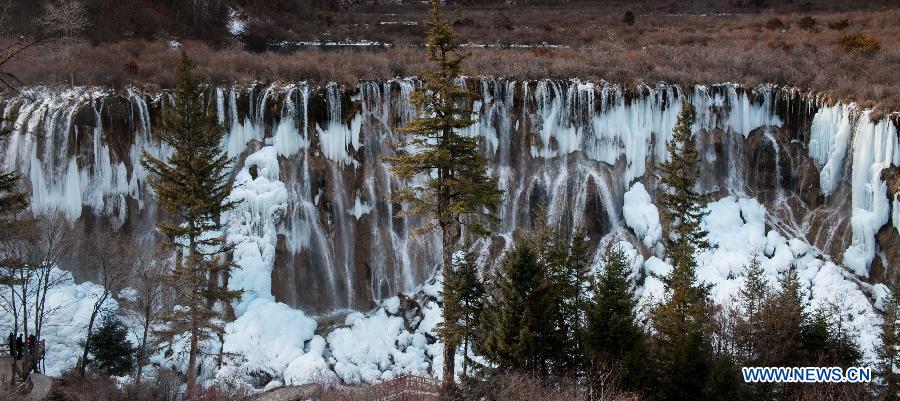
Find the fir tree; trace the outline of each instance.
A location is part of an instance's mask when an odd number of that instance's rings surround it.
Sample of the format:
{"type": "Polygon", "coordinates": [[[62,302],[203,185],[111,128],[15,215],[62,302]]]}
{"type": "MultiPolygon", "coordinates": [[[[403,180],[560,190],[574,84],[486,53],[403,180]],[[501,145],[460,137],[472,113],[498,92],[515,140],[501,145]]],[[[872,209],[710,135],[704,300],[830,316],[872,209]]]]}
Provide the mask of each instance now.
{"type": "Polygon", "coordinates": [[[178,306],[169,317],[170,328],[160,334],[171,339],[186,332],[189,337],[188,388],[192,388],[196,380],[201,343],[214,336],[222,335],[226,304],[240,294],[221,286],[221,279],[230,272],[232,265],[222,261],[220,255],[229,250],[224,237],[217,234],[221,228],[219,217],[225,211],[235,207],[227,199],[231,189],[227,170],[232,161],[221,148],[224,129],[217,125],[212,109],[205,101],[203,85],[193,72],[192,61],[183,53],[175,72],[174,105],[163,110],[162,129],[157,135],[174,150],[168,160],[161,160],[144,151],[141,163],[151,174],[150,184],[162,209],[177,218],[176,222],[159,223],[157,227],[168,239],[170,245],[185,253],[173,270],[170,283],[175,293],[178,306]]]}
{"type": "Polygon", "coordinates": [[[843,323],[842,314],[836,307],[828,308],[820,306],[809,318],[801,328],[801,335],[802,347],[805,352],[804,364],[816,366],[840,366],[845,367],[857,365],[862,355],[860,350],[854,339],[849,336],[843,323]]]}
{"type": "MultiPolygon", "coordinates": [[[[593,301],[589,306],[587,312],[587,335],[586,340],[587,352],[592,365],[599,368],[601,364],[609,364],[615,362],[618,373],[618,381],[627,389],[637,389],[647,368],[644,363],[643,334],[637,323],[636,309],[637,301],[632,284],[629,280],[630,268],[620,247],[612,245],[603,254],[601,262],[603,270],[597,273],[593,290],[593,301]]],[[[597,387],[606,383],[596,381],[592,386],[597,387]]]]}
{"type": "Polygon", "coordinates": [[[693,106],[685,102],[674,129],[672,138],[666,145],[670,159],[660,164],[661,180],[664,189],[660,198],[662,216],[666,233],[664,237],[667,257],[671,259],[674,270],[693,270],[697,267],[693,256],[698,251],[709,248],[710,244],[706,238],[708,232],[701,227],[701,222],[706,213],[702,205],[704,200],[703,196],[695,191],[695,185],[700,177],[699,162],[699,154],[694,141],[691,128],[695,114],[693,106]]]}
{"type": "Polygon", "coordinates": [[[18,182],[20,178],[20,174],[13,172],[0,172],[0,215],[7,215],[17,213],[25,209],[28,205],[26,194],[21,192],[17,191],[18,182]]]}
{"type": "Polygon", "coordinates": [[[790,366],[801,360],[802,336],[803,327],[808,317],[805,300],[796,271],[792,266],[780,279],[780,291],[769,297],[764,304],[761,310],[761,324],[758,343],[759,347],[758,362],[760,366],[790,366]]]}
{"type": "MultiPolygon", "coordinates": [[[[431,0],[431,18],[428,22],[427,60],[435,67],[423,72],[423,86],[415,91],[411,101],[419,110],[422,116],[411,121],[401,129],[405,143],[418,150],[414,153],[388,158],[394,173],[401,179],[409,180],[420,175],[429,178],[424,184],[395,191],[395,200],[409,205],[405,215],[431,215],[434,219],[425,229],[440,229],[442,241],[442,268],[446,271],[452,269],[452,253],[462,234],[463,217],[467,215],[466,226],[475,234],[487,234],[487,229],[483,221],[493,222],[502,197],[495,181],[486,174],[486,159],[478,152],[478,139],[461,135],[458,130],[473,125],[471,106],[474,94],[457,83],[465,56],[459,52],[458,42],[449,24],[444,17],[438,0],[431,0]]],[[[445,339],[444,368],[444,381],[449,384],[454,382],[453,371],[456,344],[445,339]]]]}
{"type": "Polygon", "coordinates": [[[133,366],[136,349],[127,339],[128,333],[127,329],[114,313],[107,313],[103,317],[100,325],[92,335],[86,347],[91,357],[87,365],[94,371],[109,375],[121,376],[130,373],[133,366]]]}
{"type": "Polygon", "coordinates": [[[444,304],[443,311],[444,321],[439,327],[439,332],[444,339],[451,339],[448,343],[457,344],[462,343],[464,355],[463,368],[463,376],[468,375],[468,368],[470,364],[469,351],[474,332],[475,326],[481,315],[485,290],[478,274],[477,255],[472,252],[466,252],[462,257],[456,258],[454,262],[455,267],[444,275],[443,298],[444,304]]]}
{"type": "Polygon", "coordinates": [[[488,298],[485,308],[485,318],[481,319],[479,340],[476,351],[493,364],[499,372],[508,371],[547,374],[551,363],[548,350],[553,344],[546,342],[554,335],[553,300],[548,290],[546,274],[538,262],[538,256],[529,241],[523,241],[516,244],[505,258],[500,270],[493,279],[495,289],[488,298]]]}
{"type": "Polygon", "coordinates": [[[769,289],[765,279],[765,272],[761,265],[758,254],[753,254],[749,264],[746,268],[744,285],[739,292],[739,302],[742,309],[741,314],[737,319],[735,330],[736,342],[743,361],[750,366],[757,366],[760,350],[759,344],[762,321],[761,316],[764,305],[769,295],[769,289]]]}
{"type": "MultiPolygon", "coordinates": [[[[760,311],[759,329],[756,342],[758,348],[755,362],[755,366],[798,366],[803,363],[803,331],[808,318],[805,299],[798,277],[796,269],[792,267],[779,278],[780,290],[769,296],[765,301],[760,311]]],[[[758,383],[747,389],[755,400],[785,399],[792,388],[789,384],[779,383],[764,384],[758,383]]]]}
{"type": "Polygon", "coordinates": [[[586,236],[576,233],[570,243],[557,230],[542,228],[531,240],[537,250],[538,264],[546,270],[549,294],[553,308],[548,312],[553,317],[554,329],[552,338],[545,342],[545,349],[551,357],[548,361],[549,368],[555,375],[578,376],[584,371],[586,361],[584,357],[583,341],[585,328],[584,315],[589,269],[589,246],[586,236]]]}
{"type": "Polygon", "coordinates": [[[891,401],[900,400],[900,364],[900,310],[897,298],[900,293],[900,275],[891,285],[891,293],[884,302],[884,321],[881,334],[882,343],[879,348],[879,356],[878,373],[883,382],[880,392],[884,400],[891,401]]]}
{"type": "Polygon", "coordinates": [[[651,323],[656,333],[654,337],[656,364],[661,374],[661,398],[670,400],[695,399],[701,398],[708,370],[707,361],[707,339],[704,331],[706,320],[708,287],[697,282],[694,252],[710,247],[700,223],[705,213],[701,205],[703,197],[694,191],[700,172],[697,165],[699,158],[693,139],[691,128],[694,116],[694,110],[688,103],[684,103],[671,140],[666,144],[671,159],[661,164],[663,191],[661,201],[666,231],[665,240],[667,255],[673,266],[671,274],[663,279],[667,286],[666,299],[654,308],[650,315],[651,323]]]}

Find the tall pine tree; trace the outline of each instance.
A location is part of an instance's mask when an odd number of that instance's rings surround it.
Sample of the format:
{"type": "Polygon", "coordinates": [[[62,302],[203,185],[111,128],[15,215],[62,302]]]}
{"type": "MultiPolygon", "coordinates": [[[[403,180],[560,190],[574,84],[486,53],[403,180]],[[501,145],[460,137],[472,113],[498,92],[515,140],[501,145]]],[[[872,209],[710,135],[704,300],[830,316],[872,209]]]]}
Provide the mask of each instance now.
{"type": "MultiPolygon", "coordinates": [[[[415,148],[416,152],[386,159],[392,166],[393,172],[401,179],[410,180],[417,176],[427,177],[426,182],[420,185],[395,191],[395,200],[409,205],[405,215],[431,215],[434,219],[425,229],[440,229],[442,241],[442,268],[446,271],[452,269],[452,253],[462,234],[463,222],[475,234],[487,234],[485,220],[492,221],[496,219],[495,212],[501,201],[501,192],[492,178],[487,175],[485,158],[478,152],[478,139],[461,135],[458,130],[473,125],[471,103],[475,95],[457,83],[465,55],[460,53],[457,38],[442,13],[440,1],[431,0],[431,19],[426,23],[429,29],[427,45],[427,60],[435,66],[423,72],[423,86],[415,91],[411,101],[419,110],[421,117],[412,120],[402,129],[405,145],[415,148]]],[[[453,383],[456,344],[452,343],[453,338],[445,338],[443,379],[449,384],[453,383]]]]}
{"type": "Polygon", "coordinates": [[[666,253],[673,266],[671,274],[663,279],[667,286],[665,299],[651,311],[650,318],[655,334],[653,341],[656,367],[660,370],[660,396],[665,400],[701,399],[708,371],[707,339],[705,333],[708,287],[697,282],[695,253],[710,246],[706,238],[707,233],[700,224],[705,212],[702,206],[703,197],[694,188],[700,175],[698,166],[699,156],[693,139],[691,127],[694,119],[694,110],[690,104],[684,103],[671,139],[666,145],[671,159],[661,164],[663,190],[661,197],[662,213],[664,218],[666,253]]]}
{"type": "Polygon", "coordinates": [[[156,195],[161,208],[175,217],[177,221],[160,223],[156,226],[167,238],[170,244],[183,253],[170,278],[178,306],[169,317],[170,328],[161,334],[171,338],[188,334],[189,358],[187,372],[188,388],[192,389],[195,383],[198,369],[198,358],[202,356],[201,343],[223,333],[225,305],[239,295],[221,285],[222,278],[230,272],[232,265],[223,261],[222,254],[230,249],[221,233],[220,215],[236,205],[226,200],[231,190],[228,168],[233,160],[226,155],[221,146],[224,129],[216,123],[212,108],[205,100],[203,85],[193,72],[192,62],[184,52],[175,72],[174,104],[164,109],[159,139],[171,147],[173,152],[166,160],[162,160],[145,151],[142,155],[142,164],[151,174],[150,184],[156,195]]]}

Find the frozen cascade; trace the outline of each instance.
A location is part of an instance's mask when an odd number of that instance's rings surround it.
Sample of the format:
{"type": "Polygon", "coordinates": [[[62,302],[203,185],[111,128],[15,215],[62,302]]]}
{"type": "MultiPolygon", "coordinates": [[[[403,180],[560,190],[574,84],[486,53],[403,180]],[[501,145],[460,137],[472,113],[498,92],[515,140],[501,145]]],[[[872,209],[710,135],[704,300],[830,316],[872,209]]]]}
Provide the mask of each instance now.
{"type": "Polygon", "coordinates": [[[774,154],[775,168],[775,181],[777,201],[782,201],[782,182],[781,184],[782,177],[781,168],[780,151],[778,142],[769,130],[766,130],[764,134],[765,138],[771,143],[774,154]]]}
{"type": "Polygon", "coordinates": [[[243,167],[236,175],[233,190],[228,200],[237,202],[236,208],[223,216],[228,242],[234,245],[233,258],[237,267],[232,273],[228,283],[229,289],[244,291],[240,300],[234,303],[235,314],[240,317],[255,299],[265,299],[274,300],[271,288],[271,278],[275,255],[276,235],[276,227],[285,214],[288,196],[286,187],[279,179],[279,166],[275,147],[267,146],[248,156],[243,167]],[[255,178],[250,171],[254,167],[257,172],[255,178]]]}
{"type": "Polygon", "coordinates": [[[316,130],[319,137],[320,149],[324,156],[334,161],[338,161],[345,164],[358,162],[349,155],[349,147],[358,150],[361,146],[359,140],[362,121],[362,114],[356,114],[347,125],[342,120],[342,92],[339,86],[335,84],[329,84],[326,89],[326,101],[328,108],[328,119],[324,129],[316,124],[316,130]]]}
{"type": "Polygon", "coordinates": [[[881,180],[881,171],[892,164],[900,166],[900,146],[898,142],[896,125],[886,119],[876,123],[869,120],[870,111],[865,111],[858,120],[853,137],[853,153],[851,187],[853,242],[843,255],[844,264],[853,269],[855,273],[866,278],[876,253],[875,233],[890,220],[890,201],[887,196],[887,185],[881,180]]]}
{"type": "MultiPolygon", "coordinates": [[[[272,139],[273,144],[280,156],[291,157],[295,155],[300,149],[309,146],[305,139],[309,136],[304,133],[301,137],[298,116],[299,116],[298,107],[295,98],[297,95],[298,89],[292,85],[283,89],[285,99],[282,108],[279,120],[272,139]]],[[[303,92],[302,99],[303,103],[302,107],[306,106],[305,100],[308,98],[308,87],[304,85],[299,90],[303,92]]],[[[302,129],[306,130],[306,125],[304,124],[302,129]]]]}
{"type": "Polygon", "coordinates": [[[851,112],[855,107],[851,105],[833,105],[820,108],[813,118],[810,132],[809,153],[820,169],[820,184],[823,194],[827,196],[832,194],[840,182],[844,159],[849,145],[853,125],[851,112]]]}
{"type": "MultiPolygon", "coordinates": [[[[728,84],[684,88],[664,84],[632,88],[573,80],[515,81],[481,78],[460,81],[481,93],[473,108],[480,121],[464,132],[477,138],[504,195],[497,236],[473,242],[483,259],[493,261],[521,231],[530,228],[538,211],[548,212],[548,221],[568,232],[585,227],[595,241],[625,225],[621,211],[625,192],[636,183],[643,183],[649,196],[656,192],[648,168],[666,159],[665,145],[685,100],[698,111],[693,129],[704,158],[704,191],[727,190],[751,194],[765,190],[746,180],[753,161],[748,159],[745,139],[760,133],[777,148],[777,189],[787,197],[795,196],[793,161],[785,157],[794,143],[782,143],[785,113],[809,112],[812,121],[808,148],[823,195],[853,194],[853,243],[849,250],[827,250],[863,276],[878,247],[873,234],[892,217],[889,207],[899,201],[879,195],[879,170],[896,161],[896,128],[888,120],[869,124],[852,105],[819,106],[811,97],[796,107],[792,91],[772,86],[749,88],[728,84]]],[[[268,205],[245,206],[230,224],[266,241],[253,241],[272,278],[269,289],[249,284],[259,296],[318,312],[338,308],[368,308],[373,300],[411,289],[429,277],[440,259],[438,235],[412,236],[423,219],[398,215],[406,206],[386,201],[398,187],[416,184],[397,181],[381,158],[395,154],[396,129],[418,113],[408,100],[419,83],[416,79],[394,79],[346,88],[336,84],[320,86],[307,82],[212,88],[208,105],[228,130],[222,146],[238,160],[234,173],[248,191],[261,178],[284,190],[243,194],[268,205]],[[278,163],[267,165],[267,174],[248,179],[242,175],[252,161],[261,172],[261,160],[249,157],[259,151],[278,163]]],[[[61,90],[34,88],[29,96],[4,99],[4,116],[16,116],[11,135],[3,140],[2,166],[20,171],[26,178],[23,186],[32,192],[32,212],[43,216],[59,210],[73,220],[90,215],[105,216],[113,229],[122,226],[145,238],[159,217],[139,160],[143,149],[164,158],[170,151],[152,138],[152,123],[170,97],[130,88],[120,96],[104,90],[88,88],[61,90]]],[[[899,220],[894,206],[894,225],[899,220]]]]}

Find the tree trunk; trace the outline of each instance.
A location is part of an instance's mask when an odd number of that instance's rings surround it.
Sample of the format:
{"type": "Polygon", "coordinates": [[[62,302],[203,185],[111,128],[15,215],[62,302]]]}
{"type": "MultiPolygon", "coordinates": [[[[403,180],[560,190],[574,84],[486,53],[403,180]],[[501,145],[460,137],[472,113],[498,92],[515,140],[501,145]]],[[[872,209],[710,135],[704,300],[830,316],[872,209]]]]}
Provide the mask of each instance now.
{"type": "MultiPolygon", "coordinates": [[[[453,270],[452,258],[454,245],[460,237],[459,222],[454,219],[448,219],[439,223],[442,231],[442,269],[445,275],[453,270]]],[[[455,385],[455,352],[457,344],[453,344],[445,338],[444,350],[443,354],[444,356],[443,377],[444,385],[448,387],[455,385]]]]}
{"type": "MultiPolygon", "coordinates": [[[[462,377],[467,377],[467,368],[469,360],[468,352],[469,344],[469,337],[467,332],[464,337],[463,356],[462,377]]],[[[467,325],[468,327],[468,322],[467,325]]]]}
{"type": "Polygon", "coordinates": [[[189,358],[186,375],[187,392],[188,396],[192,395],[193,389],[196,382],[196,368],[198,348],[198,332],[196,324],[192,324],[190,346],[189,358]]]}
{"type": "Polygon", "coordinates": [[[96,317],[107,297],[108,292],[104,291],[104,295],[95,304],[91,314],[87,328],[87,332],[83,349],[81,364],[79,367],[79,374],[83,379],[85,376],[86,366],[88,354],[88,348],[92,335],[92,331],[96,317]]]}
{"type": "Polygon", "coordinates": [[[142,339],[140,344],[139,351],[137,359],[137,366],[135,378],[135,385],[140,385],[143,365],[146,351],[146,347],[150,322],[149,316],[150,312],[145,312],[143,330],[142,339]]]}

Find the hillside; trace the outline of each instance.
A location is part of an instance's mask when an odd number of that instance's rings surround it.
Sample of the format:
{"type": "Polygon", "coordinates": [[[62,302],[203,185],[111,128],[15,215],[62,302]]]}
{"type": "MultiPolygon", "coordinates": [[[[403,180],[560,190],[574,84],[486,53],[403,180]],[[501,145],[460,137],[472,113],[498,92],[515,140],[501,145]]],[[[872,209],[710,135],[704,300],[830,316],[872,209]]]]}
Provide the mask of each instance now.
{"type": "MultiPolygon", "coordinates": [[[[891,66],[900,63],[900,4],[888,1],[850,3],[837,1],[803,2],[648,2],[604,1],[596,2],[547,2],[510,5],[498,2],[450,3],[446,14],[472,57],[465,65],[465,73],[521,79],[577,78],[625,84],[662,81],[681,84],[731,82],[747,85],[777,83],[896,110],[900,108],[900,94],[891,66]],[[633,26],[622,21],[627,10],[635,15],[633,26]]],[[[90,24],[75,40],[49,48],[36,49],[8,69],[27,85],[71,82],[77,85],[169,85],[179,46],[187,50],[196,60],[200,73],[216,83],[285,80],[335,81],[345,83],[419,74],[424,66],[420,56],[426,30],[422,22],[426,11],[422,4],[352,5],[342,2],[306,1],[212,1],[201,11],[184,2],[127,0],[127,7],[110,7],[107,0],[86,1],[90,24]]],[[[36,7],[12,6],[12,21],[29,21],[33,16],[15,14],[17,9],[35,13],[36,7]]],[[[18,26],[11,24],[8,34],[34,34],[33,24],[18,26]]]]}

